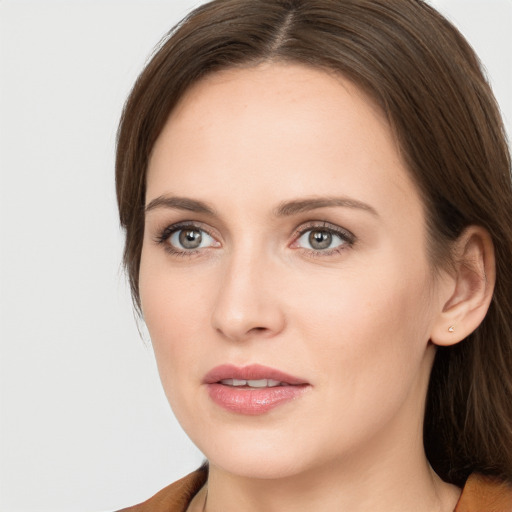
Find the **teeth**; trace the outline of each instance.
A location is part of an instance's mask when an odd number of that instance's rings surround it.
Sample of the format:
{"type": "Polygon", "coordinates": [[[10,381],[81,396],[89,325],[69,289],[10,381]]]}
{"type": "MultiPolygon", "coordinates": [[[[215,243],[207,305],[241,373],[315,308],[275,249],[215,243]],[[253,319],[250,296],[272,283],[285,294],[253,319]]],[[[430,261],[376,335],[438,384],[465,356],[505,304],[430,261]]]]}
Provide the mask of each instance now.
{"type": "Polygon", "coordinates": [[[266,387],[268,386],[268,382],[267,379],[263,379],[259,380],[249,380],[247,381],[247,385],[250,387],[261,388],[266,387]]]}
{"type": "Polygon", "coordinates": [[[225,385],[238,387],[242,386],[246,386],[254,388],[275,387],[283,384],[279,381],[271,379],[248,380],[240,379],[225,379],[220,381],[221,383],[225,385]]]}

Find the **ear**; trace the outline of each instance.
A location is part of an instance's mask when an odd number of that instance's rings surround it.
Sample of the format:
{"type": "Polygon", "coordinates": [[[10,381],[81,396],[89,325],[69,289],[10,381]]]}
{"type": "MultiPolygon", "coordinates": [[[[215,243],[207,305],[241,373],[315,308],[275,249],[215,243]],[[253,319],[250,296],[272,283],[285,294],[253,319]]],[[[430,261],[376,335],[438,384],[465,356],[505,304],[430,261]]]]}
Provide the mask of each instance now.
{"type": "Polygon", "coordinates": [[[488,310],[493,294],[495,282],[495,262],[494,247],[490,235],[484,228],[477,226],[470,226],[461,235],[455,243],[453,256],[454,266],[451,272],[441,277],[442,282],[439,287],[441,295],[441,309],[434,323],[431,335],[431,341],[435,344],[441,346],[447,346],[455,344],[461,341],[469,335],[480,325],[488,310]]]}

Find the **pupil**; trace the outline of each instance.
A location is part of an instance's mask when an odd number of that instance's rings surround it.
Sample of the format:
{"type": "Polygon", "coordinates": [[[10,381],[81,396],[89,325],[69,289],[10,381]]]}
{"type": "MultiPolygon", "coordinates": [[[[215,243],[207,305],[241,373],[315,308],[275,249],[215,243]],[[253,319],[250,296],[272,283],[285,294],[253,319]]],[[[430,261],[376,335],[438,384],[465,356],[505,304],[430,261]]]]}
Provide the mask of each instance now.
{"type": "Polygon", "coordinates": [[[309,241],[311,245],[314,249],[326,249],[331,245],[332,241],[332,234],[326,231],[312,231],[309,237],[309,241]]]}
{"type": "Polygon", "coordinates": [[[202,240],[202,236],[200,232],[196,230],[182,230],[179,235],[179,240],[181,245],[185,248],[190,249],[194,249],[200,246],[202,240]]]}

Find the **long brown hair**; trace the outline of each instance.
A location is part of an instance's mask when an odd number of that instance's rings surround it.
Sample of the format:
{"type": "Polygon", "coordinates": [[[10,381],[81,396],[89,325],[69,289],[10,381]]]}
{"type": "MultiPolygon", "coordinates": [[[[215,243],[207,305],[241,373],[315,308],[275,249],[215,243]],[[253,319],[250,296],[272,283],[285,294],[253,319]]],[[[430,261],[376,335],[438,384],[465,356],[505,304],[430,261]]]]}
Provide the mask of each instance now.
{"type": "Polygon", "coordinates": [[[188,87],[206,75],[225,68],[256,65],[265,61],[298,63],[340,73],[366,91],[383,109],[396,136],[408,168],[421,193],[427,214],[430,258],[436,268],[449,262],[450,245],[468,225],[482,225],[492,236],[496,254],[497,282],[489,312],[480,327],[460,344],[437,350],[428,392],[424,426],[424,440],[427,457],[438,474],[445,480],[462,486],[470,472],[480,472],[512,481],[512,192],[509,154],[500,113],[475,53],[456,28],[422,0],[216,0],[196,9],[167,35],[137,81],[127,101],[119,127],[116,166],[116,185],[121,224],[126,231],[125,263],[136,308],[140,309],[138,278],[143,234],[146,168],[151,149],[171,111],[188,87]]]}

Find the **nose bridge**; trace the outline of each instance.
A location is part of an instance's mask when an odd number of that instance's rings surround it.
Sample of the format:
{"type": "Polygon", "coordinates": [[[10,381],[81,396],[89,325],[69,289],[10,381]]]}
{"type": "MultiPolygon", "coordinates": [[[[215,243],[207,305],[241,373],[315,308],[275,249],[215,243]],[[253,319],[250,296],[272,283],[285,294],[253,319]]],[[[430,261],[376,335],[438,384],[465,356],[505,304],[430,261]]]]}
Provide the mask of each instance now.
{"type": "Polygon", "coordinates": [[[242,340],[250,336],[259,335],[271,336],[279,332],[284,327],[284,317],[276,293],[277,285],[273,277],[276,269],[271,257],[261,246],[255,247],[254,243],[248,242],[235,248],[226,256],[219,278],[218,294],[214,305],[212,317],[212,326],[226,337],[233,340],[242,340]]]}

